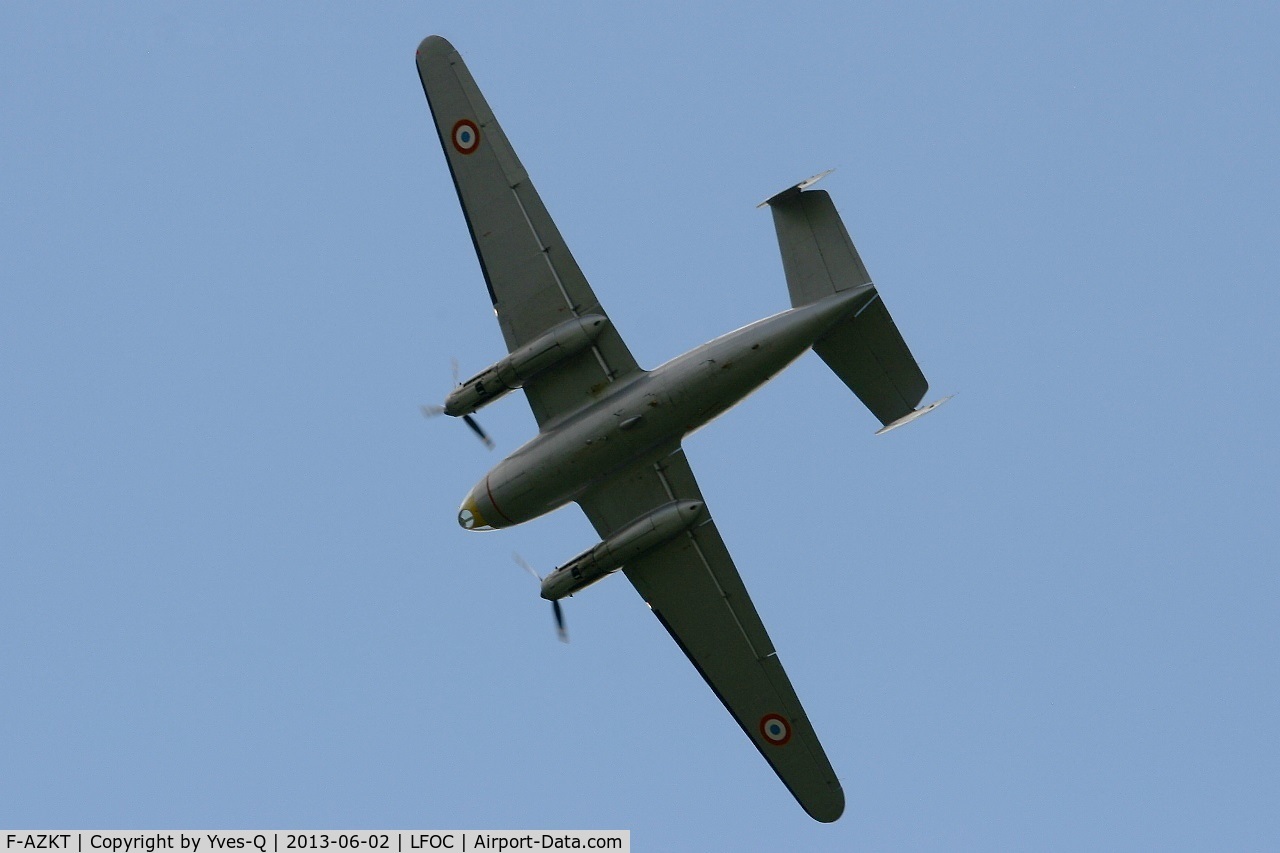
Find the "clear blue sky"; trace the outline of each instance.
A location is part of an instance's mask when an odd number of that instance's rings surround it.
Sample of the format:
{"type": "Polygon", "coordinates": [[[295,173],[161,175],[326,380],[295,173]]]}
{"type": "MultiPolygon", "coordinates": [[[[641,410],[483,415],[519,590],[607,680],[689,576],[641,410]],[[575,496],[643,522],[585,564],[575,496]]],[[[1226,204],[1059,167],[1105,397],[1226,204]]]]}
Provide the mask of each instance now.
{"type": "Polygon", "coordinates": [[[0,827],[79,828],[631,828],[634,850],[1273,849],[1280,846],[1280,583],[1277,578],[1280,165],[1280,13],[1274,3],[853,4],[303,4],[131,5],[13,2],[0,8],[0,827]],[[417,405],[443,399],[452,356],[474,372],[503,350],[414,67],[414,48],[429,33],[447,35],[464,55],[603,303],[645,367],[788,305],[771,222],[757,201],[820,170],[886,300],[946,409],[889,436],[812,355],[685,445],[711,508],[848,794],[847,814],[831,827],[805,817],[621,576],[567,602],[572,645],[556,643],[548,610],[510,552],[547,569],[595,541],[576,507],[508,532],[469,535],[453,519],[467,489],[535,429],[519,394],[482,413],[500,447],[490,454],[457,422],[422,420],[417,405]]]}

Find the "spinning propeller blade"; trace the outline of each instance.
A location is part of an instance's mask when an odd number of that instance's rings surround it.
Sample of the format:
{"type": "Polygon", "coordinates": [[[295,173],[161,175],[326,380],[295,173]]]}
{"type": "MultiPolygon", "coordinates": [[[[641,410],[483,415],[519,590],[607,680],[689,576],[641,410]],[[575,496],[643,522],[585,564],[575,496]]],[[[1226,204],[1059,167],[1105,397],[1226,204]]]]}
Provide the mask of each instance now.
{"type": "Polygon", "coordinates": [[[522,557],[519,553],[513,552],[512,557],[515,563],[526,571],[540,583],[541,583],[542,579],[541,575],[536,572],[522,557]]]}
{"type": "Polygon", "coordinates": [[[559,600],[552,601],[553,613],[557,628],[557,633],[560,640],[565,643],[569,642],[567,631],[564,620],[562,608],[559,600]]]}
{"type": "MultiPolygon", "coordinates": [[[[565,643],[569,641],[562,608],[559,600],[552,600],[553,614],[559,639],[565,643]]],[[[519,554],[513,552],[512,556],[514,561],[541,584],[542,578],[519,554]]]]}
{"type": "Polygon", "coordinates": [[[495,445],[493,441],[478,424],[472,416],[468,414],[463,416],[463,420],[480,439],[488,449],[493,449],[495,445]]]}

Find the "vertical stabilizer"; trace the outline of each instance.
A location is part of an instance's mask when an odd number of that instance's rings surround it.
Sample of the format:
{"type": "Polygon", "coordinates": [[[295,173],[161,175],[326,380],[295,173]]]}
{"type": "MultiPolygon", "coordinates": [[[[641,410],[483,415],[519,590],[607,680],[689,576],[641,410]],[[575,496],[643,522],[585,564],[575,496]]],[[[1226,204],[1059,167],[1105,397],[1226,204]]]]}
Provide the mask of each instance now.
{"type": "Polygon", "coordinates": [[[801,191],[796,187],[768,200],[773,217],[792,305],[799,307],[845,290],[871,283],[871,279],[828,194],[820,190],[801,191]]]}

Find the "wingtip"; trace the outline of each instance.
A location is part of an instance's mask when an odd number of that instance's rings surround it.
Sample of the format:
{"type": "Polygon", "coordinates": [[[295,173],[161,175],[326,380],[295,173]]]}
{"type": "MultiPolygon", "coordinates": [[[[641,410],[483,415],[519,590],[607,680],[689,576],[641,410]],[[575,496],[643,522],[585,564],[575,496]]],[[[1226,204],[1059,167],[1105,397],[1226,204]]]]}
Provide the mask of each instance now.
{"type": "Polygon", "coordinates": [[[438,35],[429,35],[419,44],[416,55],[420,57],[433,52],[440,52],[444,53],[455,52],[455,50],[449,41],[443,37],[438,35]]]}
{"type": "Polygon", "coordinates": [[[832,823],[836,821],[843,815],[845,808],[845,798],[841,786],[837,783],[832,783],[828,796],[816,801],[807,802],[801,801],[801,805],[809,816],[815,820],[824,823],[832,823]]]}

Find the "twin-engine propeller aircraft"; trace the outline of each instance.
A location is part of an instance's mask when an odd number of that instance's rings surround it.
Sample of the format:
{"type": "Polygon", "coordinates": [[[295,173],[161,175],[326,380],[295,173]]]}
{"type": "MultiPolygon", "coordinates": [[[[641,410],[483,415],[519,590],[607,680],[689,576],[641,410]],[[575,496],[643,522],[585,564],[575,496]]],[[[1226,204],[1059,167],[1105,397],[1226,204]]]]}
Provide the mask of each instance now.
{"type": "Polygon", "coordinates": [[[447,40],[432,35],[417,51],[418,71],[509,354],[447,395],[442,413],[465,418],[513,389],[523,388],[540,428],[538,435],[492,469],[468,494],[457,520],[466,530],[489,530],[521,524],[572,502],[578,503],[603,541],[541,578],[541,597],[557,603],[620,569],[806,812],[818,821],[835,821],[844,809],[844,794],[706,506],[681,447],[682,438],[730,408],[811,347],[889,430],[939,405],[917,408],[928,385],[882,302],[827,193],[808,189],[817,177],[768,198],[780,245],[792,308],[715,339],[650,371],[639,368],[576,263],[462,59],[447,40]]]}

